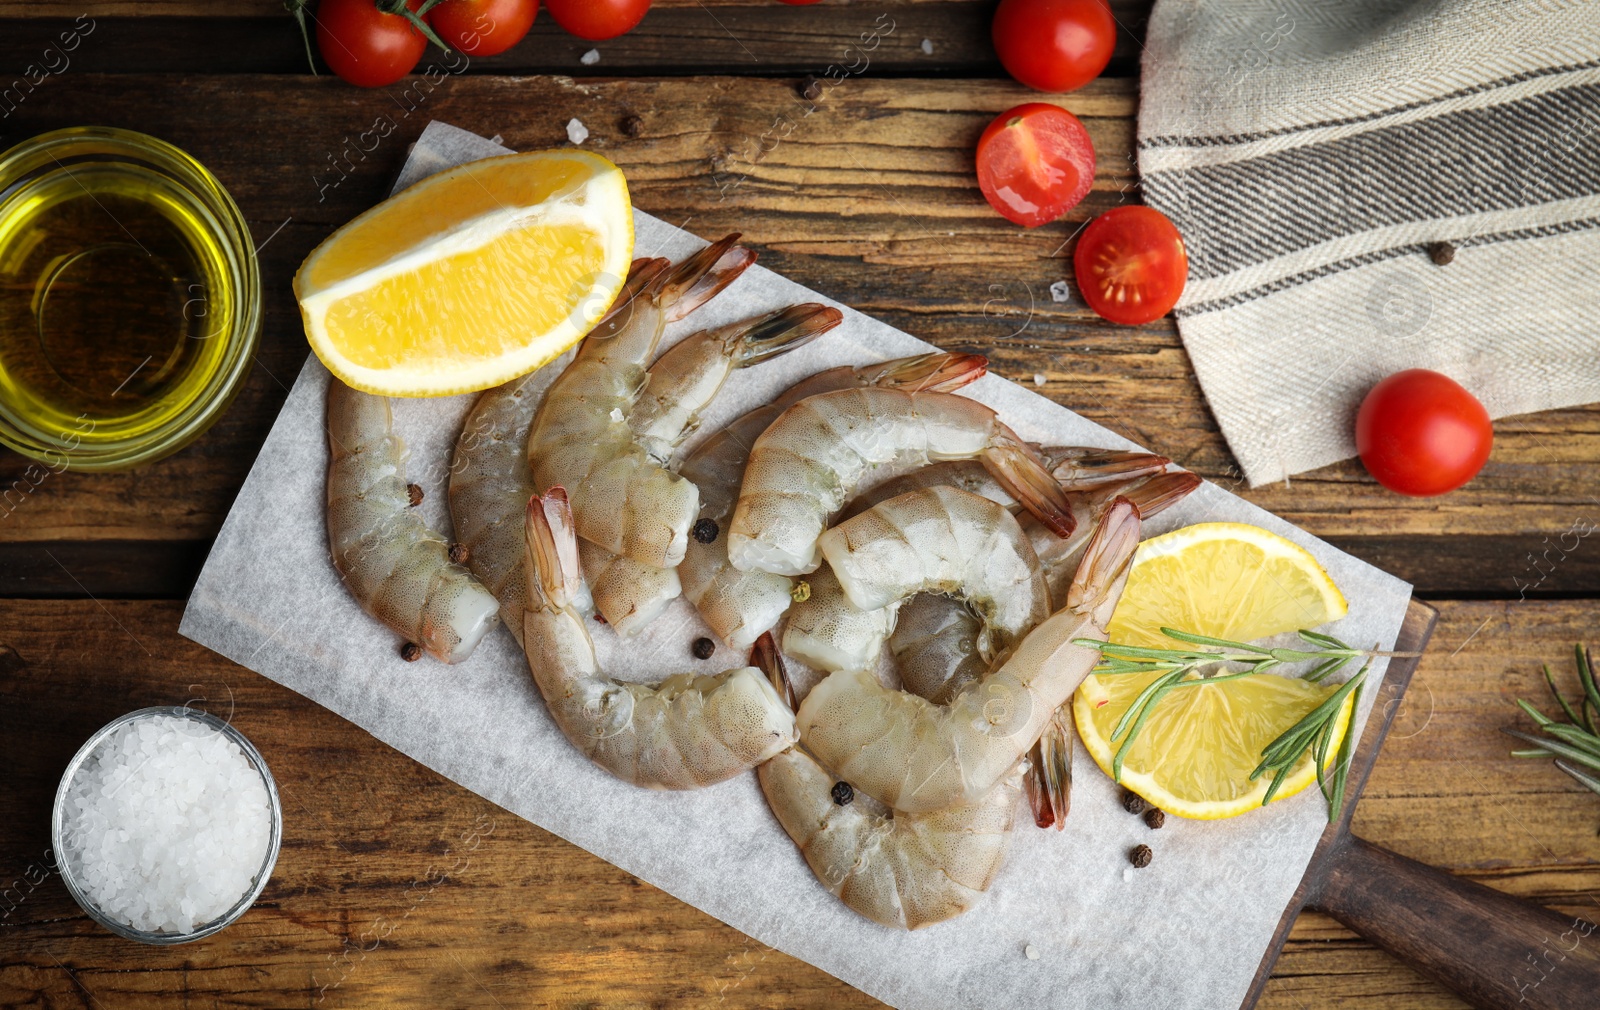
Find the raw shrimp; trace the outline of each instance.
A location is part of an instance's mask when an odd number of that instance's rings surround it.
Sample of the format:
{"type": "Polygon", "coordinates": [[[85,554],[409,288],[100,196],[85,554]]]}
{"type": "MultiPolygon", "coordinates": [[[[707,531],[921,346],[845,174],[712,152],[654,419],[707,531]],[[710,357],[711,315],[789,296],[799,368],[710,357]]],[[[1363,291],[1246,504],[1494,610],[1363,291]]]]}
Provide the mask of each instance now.
{"type": "Polygon", "coordinates": [[[654,685],[616,681],[599,669],[586,621],[574,606],[583,586],[573,519],[565,491],[558,486],[530,500],[526,514],[528,592],[522,642],[534,679],[557,725],[572,744],[607,771],[632,784],[661,789],[691,789],[722,781],[749,769],[790,746],[796,739],[793,712],[774,687],[755,667],[736,668],[712,677],[680,672],[654,685]]]}
{"type": "Polygon", "coordinates": [[[1020,766],[1004,776],[978,800],[916,814],[892,810],[858,790],[843,806],[833,798],[837,778],[802,751],[791,747],[760,766],[757,774],[768,804],[819,880],[852,910],[882,925],[913,930],[960,915],[975,905],[996,878],[1011,840],[1022,776],[1020,766]]]}
{"type": "MultiPolygon", "coordinates": [[[[838,309],[807,302],[719,328],[701,331],[684,338],[663,354],[649,369],[646,389],[627,418],[639,445],[656,464],[667,465],[679,443],[698,425],[698,414],[713,400],[732,371],[758,364],[796,349],[838,325],[843,319],[838,309]]],[[[682,591],[677,567],[658,567],[620,555],[585,540],[581,551],[599,613],[622,635],[631,636],[655,619],[682,591]]]]}
{"type": "Polygon", "coordinates": [[[1119,597],[1139,538],[1139,515],[1132,502],[1117,499],[1091,537],[1063,606],[1029,633],[998,667],[941,707],[910,693],[885,688],[871,671],[832,672],[813,689],[798,710],[797,725],[809,751],[856,788],[902,812],[921,813],[982,799],[1033,746],[1055,713],[1099,660],[1099,651],[1072,644],[1078,638],[1105,639],[1105,630],[1119,597]]]}
{"type": "MultiPolygon", "coordinates": [[[[993,882],[1008,850],[1023,770],[1017,766],[978,801],[920,814],[899,812],[850,787],[818,763],[799,744],[784,751],[757,768],[758,779],[770,808],[820,881],[854,911],[882,925],[912,930],[954,917],[970,909],[993,882]]],[[[756,647],[750,660],[765,669],[776,687],[792,702],[792,692],[777,649],[756,647]]],[[[770,646],[771,635],[764,635],[759,642],[770,646]]]]}
{"type": "Polygon", "coordinates": [[[936,392],[911,393],[896,389],[862,388],[814,395],[789,408],[757,439],[752,449],[729,532],[728,554],[735,568],[795,575],[813,572],[819,563],[817,541],[832,518],[877,466],[977,457],[1044,523],[1066,536],[1073,530],[1070,512],[1061,489],[1035,453],[987,407],[959,395],[936,392]]]}
{"type": "MultiPolygon", "coordinates": [[[[483,392],[468,413],[451,459],[448,493],[452,524],[458,541],[467,549],[466,565],[499,600],[501,619],[520,644],[526,587],[524,526],[526,506],[535,491],[526,453],[528,434],[541,398],[536,372],[483,392]]],[[[622,309],[671,264],[666,259],[635,259],[623,290],[608,316],[622,309]]]]}
{"type": "Polygon", "coordinates": [[[734,245],[738,235],[731,235],[693,255],[652,282],[623,308],[596,327],[581,345],[573,361],[551,385],[536,414],[526,451],[535,488],[542,491],[559,484],[572,487],[578,535],[614,553],[660,568],[675,566],[682,558],[690,526],[698,507],[698,492],[693,483],[673,473],[643,449],[627,419],[645,385],[646,372],[669,318],[716,295],[754,259],[752,254],[734,245]]]}
{"type": "Polygon", "coordinates": [[[984,375],[987,359],[971,354],[929,353],[857,367],[835,367],[802,380],[771,403],[754,409],[708,437],[681,464],[678,472],[700,488],[701,506],[696,532],[678,569],[686,595],[715,633],[733,648],[746,649],[763,633],[774,626],[790,606],[795,585],[787,576],[757,571],[743,572],[728,563],[726,533],[737,499],[751,444],[790,406],[818,393],[861,387],[897,388],[915,392],[928,391],[952,392],[984,375]]]}
{"type": "MultiPolygon", "coordinates": [[[[1165,457],[1147,453],[1079,447],[1054,446],[1038,448],[1038,454],[1066,493],[1077,492],[1162,472],[1171,461],[1165,457]]],[[[842,517],[852,517],[881,502],[908,492],[934,486],[952,486],[980,495],[1005,507],[1015,514],[1023,507],[979,461],[962,459],[939,462],[898,476],[869,489],[848,504],[842,517]]]]}
{"type": "MultiPolygon", "coordinates": [[[[784,636],[784,650],[822,669],[871,669],[888,633],[869,635],[862,627],[845,642],[830,634],[833,656],[813,647],[809,626],[829,630],[843,622],[862,623],[850,610],[874,614],[921,593],[939,593],[965,601],[980,617],[978,651],[989,662],[1002,655],[1050,613],[1050,596],[1034,550],[1015,519],[1004,507],[981,496],[952,486],[936,485],[896,496],[825,532],[817,544],[847,600],[822,593],[798,605],[784,636]]],[[[891,612],[879,625],[892,631],[894,619],[891,612]]]]}
{"type": "MultiPolygon", "coordinates": [[[[944,596],[923,594],[905,602],[898,612],[898,620],[888,643],[906,689],[941,705],[985,673],[993,661],[977,647],[978,618],[960,601],[944,596]]],[[[1116,496],[1127,497],[1139,510],[1141,519],[1148,519],[1189,493],[1202,482],[1192,473],[1174,472],[1092,485],[1086,492],[1064,483],[1077,524],[1072,536],[1061,538],[1025,513],[1019,517],[1020,526],[1035,550],[1053,601],[1062,601],[1083,550],[1104,511],[1116,496]]]]}
{"type": "Polygon", "coordinates": [[[496,599],[467,569],[450,561],[450,545],[413,510],[404,469],[408,453],[402,440],[394,433],[389,399],[354,390],[331,377],[326,401],[330,456],[327,480],[327,527],[334,564],[362,608],[438,660],[450,663],[464,661],[498,619],[496,599]]]}

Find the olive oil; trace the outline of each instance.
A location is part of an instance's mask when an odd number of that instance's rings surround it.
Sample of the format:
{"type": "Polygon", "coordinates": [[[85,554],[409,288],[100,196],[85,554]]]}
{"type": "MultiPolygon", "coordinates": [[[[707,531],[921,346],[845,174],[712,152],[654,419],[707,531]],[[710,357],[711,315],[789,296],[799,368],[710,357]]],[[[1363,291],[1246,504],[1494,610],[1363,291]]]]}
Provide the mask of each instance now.
{"type": "Polygon", "coordinates": [[[24,438],[44,444],[123,445],[175,425],[202,406],[197,401],[215,387],[240,310],[227,252],[217,236],[224,229],[204,204],[169,175],[142,165],[89,159],[36,172],[0,195],[0,420],[24,438]]]}

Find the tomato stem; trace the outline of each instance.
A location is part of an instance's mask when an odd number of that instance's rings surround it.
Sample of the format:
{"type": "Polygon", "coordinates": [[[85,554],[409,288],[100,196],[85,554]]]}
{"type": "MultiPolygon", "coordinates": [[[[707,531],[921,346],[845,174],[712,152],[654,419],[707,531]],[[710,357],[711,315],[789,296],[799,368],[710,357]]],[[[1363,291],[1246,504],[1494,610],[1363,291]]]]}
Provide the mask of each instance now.
{"type": "Polygon", "coordinates": [[[317,77],[318,73],[313,55],[306,18],[305,8],[311,0],[285,0],[284,7],[294,18],[302,35],[309,66],[313,75],[317,77]]]}
{"type": "Polygon", "coordinates": [[[452,51],[421,16],[437,4],[441,0],[428,0],[417,11],[413,11],[405,0],[377,0],[377,8],[386,13],[405,17],[430,42],[446,52],[452,51]]]}

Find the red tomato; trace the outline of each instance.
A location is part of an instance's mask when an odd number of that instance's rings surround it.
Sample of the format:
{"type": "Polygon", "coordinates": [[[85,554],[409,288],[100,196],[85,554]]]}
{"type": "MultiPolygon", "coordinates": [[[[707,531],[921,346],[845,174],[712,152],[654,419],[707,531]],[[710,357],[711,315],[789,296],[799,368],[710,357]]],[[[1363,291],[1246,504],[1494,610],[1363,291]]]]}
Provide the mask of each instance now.
{"type": "MultiPolygon", "coordinates": [[[[319,52],[331,70],[347,82],[362,87],[379,87],[394,83],[414,69],[427,47],[427,39],[404,17],[379,11],[373,0],[321,0],[315,11],[316,32],[319,52]]],[[[423,0],[408,0],[408,7],[415,10],[423,0]]]]}
{"type": "Polygon", "coordinates": [[[547,7],[554,20],[567,32],[583,39],[595,41],[608,39],[624,34],[636,26],[650,7],[651,0],[546,0],[547,7]]]}
{"type": "Polygon", "coordinates": [[[1115,208],[1100,215],[1083,232],[1074,255],[1075,274],[1080,291],[1090,306],[1099,316],[1116,323],[1141,324],[1158,319],[1170,312],[1185,287],[1188,267],[1185,246],[1176,226],[1160,212],[1146,206],[1132,205],[1115,208]]]}
{"type": "Polygon", "coordinates": [[[1359,410],[1356,425],[1356,444],[1364,466],[1384,486],[1403,495],[1423,497],[1445,494],[1467,483],[1481,470],[1492,450],[1493,428],[1486,409],[1470,392],[1444,374],[1424,369],[1411,369],[1386,377],[1368,393],[1359,410]]]}
{"type": "Polygon", "coordinates": [[[525,37],[537,15],[539,0],[445,0],[427,12],[426,20],[448,46],[469,56],[491,56],[504,52],[525,37]]]}
{"type": "Polygon", "coordinates": [[[980,137],[977,150],[977,180],[986,199],[1002,216],[1026,227],[1036,227],[1057,219],[1081,201],[1091,188],[1095,166],[1094,150],[1086,130],[1076,116],[1054,105],[1032,102],[1012,109],[995,118],[980,137]]]}
{"type": "Polygon", "coordinates": [[[1110,59],[1115,45],[1116,23],[1105,0],[1001,0],[992,23],[992,39],[1003,67],[1020,83],[1040,91],[1061,92],[1077,89],[1101,74],[1110,59]]]}

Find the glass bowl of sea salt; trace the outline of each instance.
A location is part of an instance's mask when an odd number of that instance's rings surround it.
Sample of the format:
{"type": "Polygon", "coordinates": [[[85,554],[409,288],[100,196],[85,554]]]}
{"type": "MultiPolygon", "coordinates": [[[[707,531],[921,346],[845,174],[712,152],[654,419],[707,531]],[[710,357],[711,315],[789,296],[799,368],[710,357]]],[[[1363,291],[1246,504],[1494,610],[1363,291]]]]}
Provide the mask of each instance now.
{"type": "Polygon", "coordinates": [[[198,710],[178,705],[133,710],[100,729],[77,752],[63,775],[54,803],[52,837],[61,876],[70,893],[87,914],[115,934],[144,943],[171,945],[210,936],[233,922],[252,906],[270,878],[279,851],[282,821],[276,784],[258,750],[230,723],[198,710]]]}

